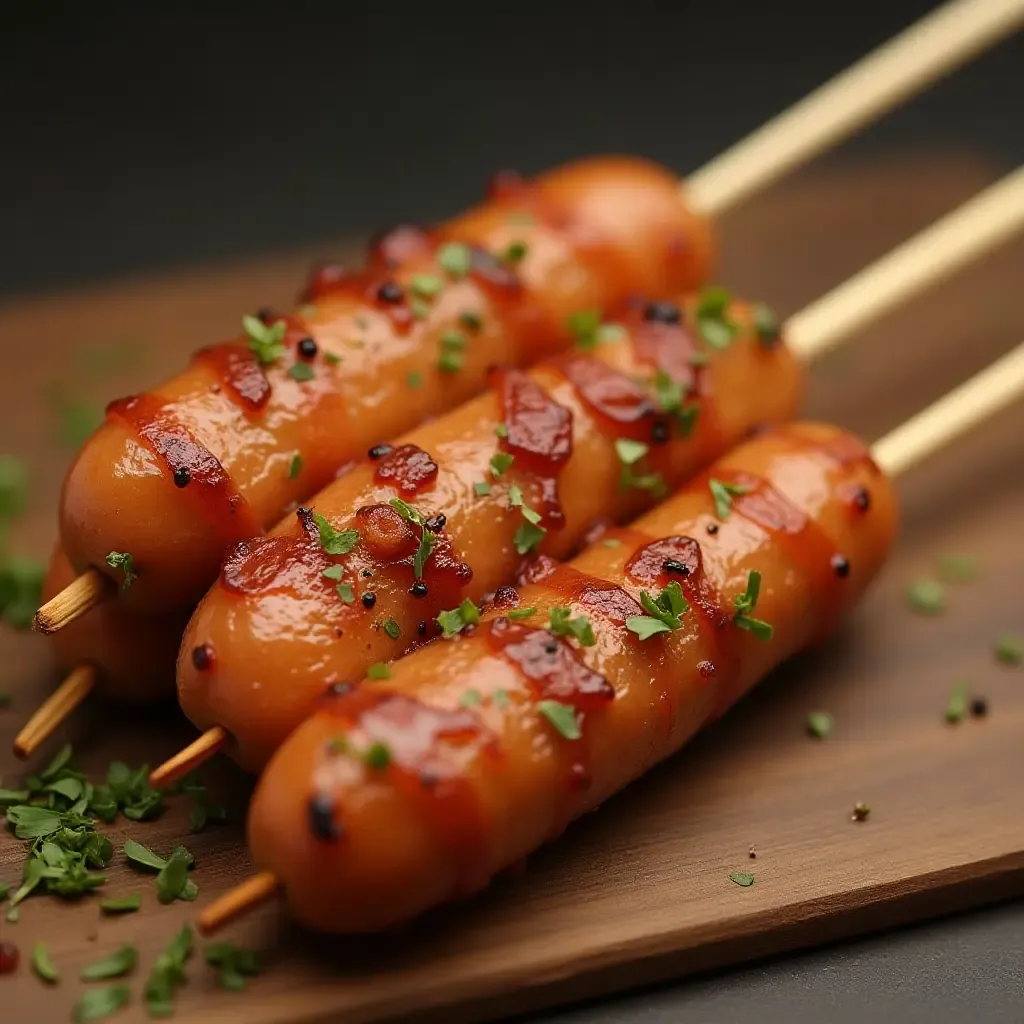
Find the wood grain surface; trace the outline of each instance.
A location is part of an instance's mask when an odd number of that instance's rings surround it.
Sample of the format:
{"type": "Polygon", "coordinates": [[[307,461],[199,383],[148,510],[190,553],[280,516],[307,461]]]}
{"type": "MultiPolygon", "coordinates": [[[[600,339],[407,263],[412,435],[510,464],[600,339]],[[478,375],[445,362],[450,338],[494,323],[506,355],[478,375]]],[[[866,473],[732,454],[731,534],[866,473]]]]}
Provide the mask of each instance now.
{"type": "MultiPolygon", "coordinates": [[[[504,879],[471,903],[431,915],[401,934],[350,942],[302,934],[272,905],[232,928],[227,938],[261,950],[266,968],[243,995],[219,991],[213,971],[195,956],[177,1015],[192,1024],[490,1018],[835,939],[1024,892],[1024,671],[998,665],[992,655],[995,635],[1024,629],[1024,407],[1017,407],[902,480],[903,520],[900,547],[884,578],[834,640],[787,666],[687,749],[532,858],[524,874],[504,879]],[[949,552],[977,555],[983,568],[979,581],[950,588],[950,607],[942,618],[918,618],[905,607],[905,585],[949,552]],[[990,715],[951,727],[942,720],[948,691],[961,680],[990,702],[990,715]],[[815,742],[803,730],[811,709],[828,709],[837,722],[831,739],[815,742]],[[872,806],[868,821],[852,823],[850,809],[860,799],[872,806]],[[756,884],[742,889],[728,879],[733,871],[753,871],[756,884]]],[[[12,532],[13,547],[46,555],[55,530],[54,510],[69,451],[55,442],[54,388],[95,402],[147,386],[180,366],[185,352],[232,332],[240,313],[267,304],[288,305],[314,253],[298,252],[241,266],[213,267],[35,300],[0,310],[0,450],[26,456],[33,470],[33,511],[12,532]],[[97,369],[97,347],[116,346],[113,368],[97,369]]],[[[724,223],[724,281],[789,313],[996,178],[999,170],[972,158],[938,154],[806,174],[739,210],[724,223]]],[[[28,899],[17,924],[0,923],[0,937],[20,946],[24,965],[0,983],[4,1021],[69,1020],[80,967],[130,940],[141,948],[131,1006],[114,1020],[143,1021],[142,984],[153,959],[198,908],[249,872],[242,827],[249,782],[222,762],[206,773],[230,804],[232,823],[190,837],[182,797],[156,823],[119,822],[107,830],[117,847],[129,835],[164,854],[183,840],[196,855],[199,903],[159,906],[152,877],[135,875],[116,855],[105,895],[143,892],[142,913],[102,920],[94,900],[28,899]],[[41,938],[47,942],[64,980],[47,988],[27,970],[28,951],[41,938]]],[[[1015,243],[889,318],[815,368],[807,412],[853,427],[872,439],[1024,337],[1021,287],[1024,246],[1015,243]]],[[[69,740],[82,767],[100,777],[111,759],[158,762],[192,734],[175,709],[164,707],[134,717],[93,703],[77,714],[39,759],[69,740]]],[[[53,683],[44,639],[5,632],[0,637],[0,690],[13,694],[10,710],[0,711],[0,773],[9,787],[22,771],[8,751],[17,727],[53,683]]],[[[0,882],[19,880],[24,847],[8,834],[0,835],[0,882]]]]}

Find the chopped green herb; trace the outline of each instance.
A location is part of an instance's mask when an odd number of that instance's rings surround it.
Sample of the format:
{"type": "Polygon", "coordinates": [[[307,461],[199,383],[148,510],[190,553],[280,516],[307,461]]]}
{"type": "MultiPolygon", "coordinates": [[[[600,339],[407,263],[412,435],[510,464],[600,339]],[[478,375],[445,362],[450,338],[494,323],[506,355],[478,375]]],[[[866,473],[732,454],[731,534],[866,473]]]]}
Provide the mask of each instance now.
{"type": "Polygon", "coordinates": [[[106,914],[115,914],[135,912],[141,908],[141,896],[137,893],[133,893],[120,898],[106,900],[100,903],[100,910],[106,914]]]}
{"type": "Polygon", "coordinates": [[[733,484],[710,478],[709,483],[709,489],[714,500],[716,515],[720,520],[726,520],[732,509],[732,497],[741,496],[749,493],[750,489],[749,485],[733,484]]]}
{"type": "Polygon", "coordinates": [[[596,642],[591,623],[587,617],[582,615],[571,619],[572,609],[567,606],[551,606],[549,610],[549,631],[555,635],[574,636],[582,646],[594,646],[596,642]]]}
{"type": "Polygon", "coordinates": [[[399,498],[392,498],[389,503],[403,518],[421,527],[425,525],[426,521],[426,517],[411,505],[399,498]]]}
{"type": "Polygon", "coordinates": [[[494,432],[496,436],[502,439],[507,439],[509,435],[509,429],[506,423],[497,423],[494,428],[494,432]]]}
{"type": "Polygon", "coordinates": [[[460,633],[466,625],[477,625],[480,620],[480,610],[470,598],[465,598],[457,609],[443,611],[438,615],[436,620],[443,630],[442,635],[444,639],[449,639],[460,633]]]}
{"type": "Polygon", "coordinates": [[[482,696],[478,690],[474,689],[468,689],[460,695],[459,704],[462,707],[470,707],[479,705],[482,701],[482,696]]]}
{"type": "Polygon", "coordinates": [[[294,479],[298,477],[303,467],[303,461],[300,453],[296,452],[293,456],[290,463],[288,475],[288,479],[294,479]]]}
{"type": "Polygon", "coordinates": [[[322,549],[328,554],[335,555],[345,555],[351,552],[359,542],[360,535],[356,529],[337,530],[319,513],[313,512],[313,518],[318,530],[322,549]]]}
{"type": "Polygon", "coordinates": [[[946,581],[959,583],[973,581],[978,576],[979,568],[979,563],[977,559],[971,556],[961,555],[949,555],[939,560],[939,573],[946,581]]]}
{"type": "Polygon", "coordinates": [[[460,279],[468,275],[471,269],[471,252],[468,246],[462,243],[447,243],[438,248],[437,257],[439,266],[453,278],[460,279]]]}
{"type": "Polygon", "coordinates": [[[51,984],[56,983],[59,979],[59,974],[51,958],[46,946],[43,942],[39,942],[34,945],[31,954],[31,964],[34,971],[41,980],[51,984]]]}
{"type": "Polygon", "coordinates": [[[243,991],[246,985],[246,977],[259,975],[260,968],[256,954],[250,950],[236,947],[226,941],[208,945],[204,951],[204,957],[209,965],[219,968],[219,981],[222,988],[231,991],[243,991]]]}
{"type": "Polygon", "coordinates": [[[421,538],[413,560],[414,577],[418,580],[422,579],[426,563],[433,551],[436,543],[436,534],[424,526],[421,530],[421,538]]]}
{"type": "Polygon", "coordinates": [[[660,473],[636,474],[632,467],[649,453],[649,446],[645,443],[623,438],[615,440],[615,449],[621,464],[619,486],[622,491],[632,488],[649,490],[657,497],[664,496],[669,491],[660,473]]]}
{"type": "Polygon", "coordinates": [[[137,959],[137,950],[132,944],[126,944],[109,956],[84,968],[80,974],[81,980],[87,981],[106,980],[121,977],[130,972],[135,966],[137,959]]]}
{"type": "Polygon", "coordinates": [[[627,465],[632,465],[647,454],[649,451],[649,446],[645,443],[627,439],[620,439],[615,440],[615,449],[619,459],[623,463],[627,465]]]}
{"type": "Polygon", "coordinates": [[[133,556],[127,552],[110,551],[107,555],[105,560],[110,567],[116,569],[121,569],[123,576],[123,580],[121,586],[121,590],[127,590],[138,577],[134,570],[134,563],[133,556]]]}
{"type": "Polygon", "coordinates": [[[242,327],[248,338],[249,349],[254,352],[259,363],[264,366],[272,363],[284,353],[285,349],[283,342],[287,330],[287,326],[284,320],[279,320],[271,325],[266,325],[259,318],[247,315],[242,318],[242,327]]]}
{"type": "Polygon", "coordinates": [[[831,733],[834,726],[834,716],[828,712],[824,711],[814,711],[808,714],[807,725],[807,729],[810,735],[818,739],[826,739],[831,733]]]}
{"type": "Polygon", "coordinates": [[[353,604],[355,601],[355,594],[352,585],[347,583],[339,583],[335,589],[340,599],[346,604],[353,604]]]}
{"type": "Polygon", "coordinates": [[[161,870],[166,866],[167,861],[135,840],[126,840],[123,846],[123,851],[129,862],[135,866],[147,868],[157,871],[161,870]]]}
{"type": "Polygon", "coordinates": [[[912,609],[920,614],[935,615],[942,613],[946,606],[946,595],[945,588],[937,581],[931,579],[923,578],[911,584],[907,591],[907,599],[912,609]]]}
{"type": "Polygon", "coordinates": [[[490,465],[491,469],[496,476],[502,475],[514,463],[514,456],[506,452],[497,452],[490,460],[490,465]]]}
{"type": "Polygon", "coordinates": [[[197,773],[191,772],[178,785],[179,790],[187,795],[192,805],[190,816],[190,831],[197,833],[202,832],[208,823],[223,823],[227,821],[227,812],[223,806],[210,804],[206,786],[200,783],[197,773]]]}
{"type": "Polygon", "coordinates": [[[42,601],[42,587],[46,571],[45,564],[34,559],[11,557],[0,563],[0,615],[5,623],[15,629],[21,630],[30,628],[34,616],[42,601]]]}
{"type": "Polygon", "coordinates": [[[323,351],[323,357],[326,364],[333,365],[339,364],[344,361],[341,356],[335,353],[327,351],[323,351]]]}
{"type": "Polygon", "coordinates": [[[631,616],[626,619],[626,626],[628,630],[635,633],[642,642],[659,633],[673,631],[682,628],[682,617],[688,609],[688,604],[682,593],[679,583],[673,581],[667,585],[657,598],[653,598],[645,591],[641,591],[641,605],[648,614],[643,616],[631,616]]]}
{"type": "Polygon", "coordinates": [[[524,243],[520,241],[516,241],[509,244],[502,256],[502,260],[507,263],[517,263],[523,260],[528,252],[528,246],[524,243]]]}
{"type": "Polygon", "coordinates": [[[342,578],[344,571],[344,567],[339,564],[332,564],[321,573],[326,578],[336,581],[340,580],[342,578]]]}
{"type": "Polygon", "coordinates": [[[773,310],[766,304],[762,302],[753,303],[752,311],[754,327],[759,341],[765,345],[770,345],[778,341],[780,334],[780,325],[777,317],[773,310]]]}
{"type": "Polygon", "coordinates": [[[367,678],[378,680],[391,678],[390,666],[384,662],[377,662],[369,666],[367,670],[367,678]]]}
{"type": "Polygon", "coordinates": [[[191,854],[183,847],[177,847],[170,858],[159,871],[157,877],[157,890],[158,898],[161,903],[170,903],[177,899],[193,901],[198,895],[198,887],[189,879],[188,872],[194,861],[191,854]]]}
{"type": "Polygon", "coordinates": [[[686,400],[688,392],[684,385],[676,381],[666,372],[658,370],[654,379],[654,399],[660,411],[672,417],[680,437],[688,437],[692,433],[698,417],[700,406],[695,402],[687,404],[686,400]]]}
{"type": "Polygon", "coordinates": [[[715,286],[707,286],[700,292],[696,312],[698,329],[701,336],[713,349],[726,349],[740,331],[738,325],[728,317],[727,313],[731,300],[731,295],[726,289],[715,286]]]}
{"type": "Polygon", "coordinates": [[[621,340],[625,335],[625,330],[619,324],[602,324],[600,311],[596,308],[575,312],[566,319],[567,329],[576,337],[576,347],[586,351],[594,350],[600,343],[611,343],[621,340]]]}
{"type": "Polygon", "coordinates": [[[536,704],[538,712],[550,722],[563,738],[574,741],[581,739],[582,733],[577,715],[574,709],[570,706],[555,700],[541,700],[536,704]]]}
{"type": "Polygon", "coordinates": [[[193,949],[193,933],[187,924],[171,942],[165,951],[158,956],[151,971],[144,990],[144,996],[150,1016],[157,1017],[168,1017],[173,1015],[175,990],[186,982],[184,966],[193,949]]]}
{"type": "Polygon", "coordinates": [[[617,548],[622,546],[622,541],[617,538],[606,538],[602,540],[603,546],[607,548],[617,548]]]}
{"type": "Polygon", "coordinates": [[[505,689],[500,688],[493,693],[492,702],[495,707],[500,710],[503,710],[508,707],[510,700],[508,693],[505,689]]]}
{"type": "Polygon", "coordinates": [[[10,883],[0,882],[0,902],[6,899],[7,896],[11,887],[10,883]]]}
{"type": "Polygon", "coordinates": [[[428,318],[431,306],[422,298],[414,295],[409,302],[409,307],[415,320],[422,320],[428,318]]]}
{"type": "Polygon", "coordinates": [[[444,283],[443,279],[436,275],[430,274],[417,274],[412,279],[411,284],[411,288],[414,294],[423,298],[430,298],[435,296],[441,292],[444,287],[444,283]]]}
{"type": "Polygon", "coordinates": [[[536,614],[538,610],[536,607],[527,607],[523,608],[518,608],[510,610],[506,613],[508,618],[513,621],[522,621],[536,614]]]}
{"type": "Polygon", "coordinates": [[[945,712],[945,718],[948,723],[955,724],[963,721],[967,714],[968,702],[968,691],[966,685],[958,684],[952,688],[947,701],[945,712]]]}
{"type": "Polygon", "coordinates": [[[407,386],[411,389],[417,390],[423,387],[423,376],[422,371],[414,370],[407,373],[407,386]]]}
{"type": "Polygon", "coordinates": [[[9,908],[5,916],[5,920],[9,923],[17,923],[20,918],[20,912],[18,906],[12,904],[9,908]]]}
{"type": "Polygon", "coordinates": [[[394,619],[389,617],[383,624],[383,628],[386,634],[393,639],[398,639],[400,635],[400,627],[394,619]]]}
{"type": "Polygon", "coordinates": [[[28,490],[28,473],[24,462],[10,455],[0,455],[0,519],[14,518],[22,513],[25,509],[28,490]]]}
{"type": "Polygon", "coordinates": [[[460,314],[459,319],[460,324],[470,330],[475,332],[480,330],[482,326],[482,321],[480,317],[477,313],[470,311],[465,311],[460,314]]]}
{"type": "Polygon", "coordinates": [[[379,741],[374,741],[364,754],[364,763],[370,768],[374,770],[381,771],[385,770],[391,763],[391,755],[390,750],[387,745],[379,741]]]}
{"type": "Polygon", "coordinates": [[[760,591],[761,573],[753,570],[749,573],[745,591],[734,598],[735,613],[733,619],[734,624],[738,627],[753,633],[756,638],[762,641],[770,641],[773,636],[773,626],[765,621],[751,617],[751,613],[755,610],[760,591]]]}
{"type": "Polygon", "coordinates": [[[1007,665],[1020,665],[1024,659],[1024,637],[1005,635],[997,638],[995,649],[995,656],[998,661],[1007,665]]]}
{"type": "Polygon", "coordinates": [[[510,484],[508,491],[508,496],[509,508],[512,509],[519,507],[523,507],[524,501],[521,488],[516,484],[510,484]]]}
{"type": "Polygon", "coordinates": [[[288,376],[294,380],[299,382],[303,382],[311,380],[315,378],[315,370],[308,362],[295,362],[288,370],[288,376]]]}
{"type": "Polygon", "coordinates": [[[525,555],[541,542],[546,533],[546,529],[530,522],[524,522],[517,530],[513,537],[513,542],[518,554],[525,555]]]}
{"type": "Polygon", "coordinates": [[[73,1019],[77,1024],[84,1024],[104,1019],[130,1003],[130,990],[126,984],[88,990],[75,1002],[72,1013],[73,1019]]]}
{"type": "Polygon", "coordinates": [[[474,491],[477,497],[489,496],[491,492],[491,484],[485,480],[476,482],[475,482],[473,486],[474,491]]]}
{"type": "Polygon", "coordinates": [[[729,875],[730,880],[742,887],[751,887],[754,883],[755,879],[753,874],[746,872],[734,872],[729,875]]]}
{"type": "Polygon", "coordinates": [[[463,368],[464,364],[464,354],[460,351],[448,349],[441,352],[437,363],[438,367],[442,372],[451,373],[457,372],[463,368]]]}

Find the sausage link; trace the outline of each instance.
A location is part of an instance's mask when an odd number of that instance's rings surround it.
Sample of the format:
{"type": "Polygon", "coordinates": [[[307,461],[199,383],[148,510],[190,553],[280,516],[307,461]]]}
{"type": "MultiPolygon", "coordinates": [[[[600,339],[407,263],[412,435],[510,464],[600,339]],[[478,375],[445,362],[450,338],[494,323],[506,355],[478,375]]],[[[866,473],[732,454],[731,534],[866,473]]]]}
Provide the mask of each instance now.
{"type": "Polygon", "coordinates": [[[619,546],[593,545],[570,563],[518,591],[518,609],[536,608],[519,622],[511,608],[489,610],[473,632],[432,644],[392,666],[390,679],[335,690],[277,752],[257,786],[247,829],[255,862],[282,880],[292,912],[304,925],[340,933],[381,929],[477,889],[674,751],[779,663],[828,631],[878,573],[892,541],[896,514],[893,490],[859,441],[833,427],[805,424],[780,428],[740,446],[713,467],[713,477],[746,488],[721,520],[708,487],[698,482],[616,535],[619,546]],[[635,628],[643,592],[663,597],[675,582],[688,604],[675,628],[641,639],[635,628]],[[570,617],[585,616],[594,634],[592,647],[545,629],[551,607],[566,607],[570,617]],[[760,594],[744,620],[735,616],[754,573],[761,573],[760,594]],[[767,621],[775,630],[770,641],[759,640],[750,619],[767,621]]]}
{"type": "Polygon", "coordinates": [[[617,324],[588,324],[583,342],[588,346],[524,371],[494,369],[491,391],[372,454],[314,498],[312,506],[276,527],[271,537],[244,542],[229,555],[215,586],[200,604],[185,634],[178,667],[179,700],[185,712],[201,730],[219,724],[233,736],[232,754],[247,770],[258,771],[289,732],[306,717],[326,684],[361,679],[373,663],[391,661],[441,633],[437,619],[467,598],[476,602],[514,580],[527,552],[563,560],[577,548],[599,516],[621,523],[639,513],[740,441],[754,424],[792,419],[801,397],[802,369],[773,332],[767,342],[748,304],[734,303],[715,315],[736,334],[723,348],[710,345],[698,327],[710,301],[706,293],[677,305],[666,302],[636,305],[617,324]],[[332,557],[323,547],[315,515],[338,531],[358,531],[358,542],[348,554],[332,557]],[[216,661],[197,670],[191,651],[199,646],[216,651],[216,661]],[[428,531],[435,545],[420,568],[415,562],[428,531]],[[408,522],[389,502],[407,502],[418,522],[408,522]]]}
{"type": "Polygon", "coordinates": [[[290,316],[266,312],[243,337],[198,352],[187,371],[152,392],[111,403],[105,422],[79,453],[65,482],[59,519],[63,546],[76,571],[91,566],[117,577],[104,561],[109,551],[131,552],[139,579],[120,599],[133,614],[193,606],[213,579],[227,545],[260,532],[328,482],[338,470],[381,436],[393,436],[479,392],[490,362],[526,363],[570,343],[565,318],[582,308],[608,309],[634,292],[661,292],[696,286],[706,279],[712,254],[709,225],[683,206],[677,179],[666,170],[638,160],[596,159],[568,166],[527,183],[505,181],[492,200],[432,232],[402,226],[374,243],[366,271],[356,274],[325,267],[312,278],[304,306],[290,316]]]}

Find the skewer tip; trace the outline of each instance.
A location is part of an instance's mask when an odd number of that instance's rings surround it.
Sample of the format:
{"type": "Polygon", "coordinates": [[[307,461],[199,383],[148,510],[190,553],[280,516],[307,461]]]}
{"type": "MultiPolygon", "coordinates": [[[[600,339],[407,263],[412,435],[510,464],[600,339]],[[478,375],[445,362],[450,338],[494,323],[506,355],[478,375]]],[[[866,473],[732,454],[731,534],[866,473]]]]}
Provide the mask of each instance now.
{"type": "Polygon", "coordinates": [[[199,914],[196,927],[203,936],[213,934],[231,921],[244,914],[249,912],[276,895],[281,887],[279,879],[272,872],[260,872],[231,889],[199,914]]]}
{"type": "Polygon", "coordinates": [[[74,669],[54,692],[37,710],[15,738],[13,748],[15,756],[25,761],[68,717],[93,689],[97,679],[96,669],[90,664],[82,664],[74,669]]]}
{"type": "Polygon", "coordinates": [[[155,788],[163,788],[172,784],[216,755],[224,746],[228,738],[227,730],[219,726],[214,726],[206,731],[189,745],[153,770],[149,777],[149,784],[155,788]]]}
{"type": "Polygon", "coordinates": [[[113,588],[112,581],[97,570],[89,568],[61,591],[39,608],[33,618],[32,629],[44,635],[51,635],[78,619],[88,611],[109,596],[113,588]]]}

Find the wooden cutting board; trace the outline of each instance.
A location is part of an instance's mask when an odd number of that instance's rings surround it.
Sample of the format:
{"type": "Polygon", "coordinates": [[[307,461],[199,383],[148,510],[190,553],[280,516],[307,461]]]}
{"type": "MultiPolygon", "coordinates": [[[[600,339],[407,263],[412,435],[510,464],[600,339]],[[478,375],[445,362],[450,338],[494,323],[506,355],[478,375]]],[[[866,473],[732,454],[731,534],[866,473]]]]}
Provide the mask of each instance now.
{"type": "MultiPolygon", "coordinates": [[[[532,858],[523,875],[503,879],[481,898],[423,919],[405,933],[353,942],[313,937],[288,926],[277,907],[267,907],[230,931],[229,938],[264,951],[265,971],[244,994],[220,992],[212,970],[195,957],[177,1015],[191,1024],[489,1018],[826,941],[1024,892],[1024,671],[996,664],[992,644],[998,632],[1024,631],[1024,409],[1021,405],[903,480],[904,518],[900,547],[882,582],[832,642],[788,665],[680,755],[532,858]],[[977,555],[983,568],[979,581],[950,588],[950,608],[942,618],[918,618],[905,607],[905,585],[950,552],[977,555]],[[942,721],[947,693],[960,680],[990,701],[990,715],[951,727],[942,721]],[[807,737],[803,724],[812,708],[835,714],[835,734],[824,743],[807,737]],[[849,812],[858,799],[871,805],[870,819],[857,825],[849,812]],[[734,871],[754,872],[755,885],[742,889],[728,879],[734,871]]],[[[97,401],[153,383],[181,364],[184,352],[231,332],[240,313],[268,303],[286,306],[314,253],[302,252],[240,266],[212,268],[27,301],[0,311],[4,374],[0,407],[0,448],[31,459],[34,513],[14,530],[15,546],[45,554],[54,532],[53,510],[68,452],[54,443],[53,388],[97,401]],[[97,368],[96,346],[116,346],[114,369],[97,368]]],[[[999,173],[979,161],[942,154],[806,174],[739,211],[724,224],[725,280],[788,313],[972,194],[999,173]]],[[[875,436],[1024,338],[1023,246],[1005,249],[893,316],[815,368],[808,410],[875,436]]],[[[156,824],[119,823],[108,831],[117,846],[129,835],[163,853],[184,840],[196,855],[200,903],[160,907],[151,877],[135,875],[116,857],[107,894],[144,893],[143,911],[117,920],[101,919],[94,901],[27,900],[17,924],[0,923],[0,937],[17,943],[25,961],[34,942],[45,938],[65,980],[49,989],[27,971],[0,980],[4,1020],[63,1020],[83,988],[77,970],[129,940],[141,948],[131,1007],[115,1020],[142,1021],[141,984],[155,955],[197,909],[250,871],[241,830],[249,783],[227,764],[207,772],[232,809],[232,823],[189,837],[181,797],[156,824]]],[[[79,713],[42,756],[71,740],[81,765],[100,777],[111,759],[158,762],[192,734],[172,708],[135,716],[93,705],[79,713]]],[[[0,768],[9,786],[21,770],[8,751],[16,728],[52,684],[44,640],[5,632],[0,638],[0,690],[13,694],[12,708],[0,712],[0,768]]],[[[0,881],[18,880],[23,846],[0,835],[0,881]]]]}

